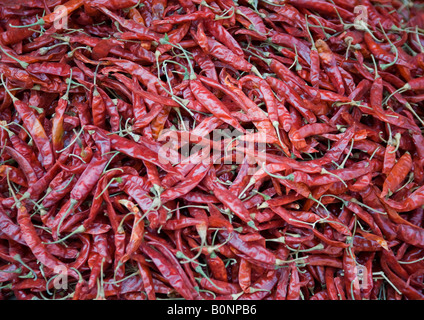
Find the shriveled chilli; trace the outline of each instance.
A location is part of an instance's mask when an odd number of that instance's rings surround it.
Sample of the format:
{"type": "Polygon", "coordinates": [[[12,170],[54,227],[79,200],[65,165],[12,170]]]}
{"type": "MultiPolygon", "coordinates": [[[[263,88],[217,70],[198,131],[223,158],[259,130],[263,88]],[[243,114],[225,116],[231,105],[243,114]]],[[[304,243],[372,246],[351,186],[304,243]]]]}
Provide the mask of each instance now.
{"type": "Polygon", "coordinates": [[[0,299],[128,300],[133,299],[238,300],[424,300],[424,134],[424,59],[423,6],[417,2],[324,0],[234,1],[148,0],[144,1],[68,0],[59,11],[56,2],[29,0],[0,8],[0,299]],[[68,287],[57,288],[58,270],[70,275],[68,287]],[[358,19],[358,5],[367,10],[368,20],[358,19]]]}

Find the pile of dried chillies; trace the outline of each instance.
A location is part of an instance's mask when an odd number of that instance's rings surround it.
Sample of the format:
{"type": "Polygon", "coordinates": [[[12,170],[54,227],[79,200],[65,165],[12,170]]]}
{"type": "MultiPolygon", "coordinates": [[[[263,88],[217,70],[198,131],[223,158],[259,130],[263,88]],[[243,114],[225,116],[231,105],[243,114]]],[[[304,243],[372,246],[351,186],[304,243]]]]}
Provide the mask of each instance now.
{"type": "Polygon", "coordinates": [[[0,298],[35,299],[182,299],[354,300],[424,299],[424,138],[421,131],[424,125],[424,12],[422,3],[405,0],[118,0],[58,0],[2,1],[0,11],[0,193],[0,298]],[[164,146],[168,145],[173,161],[163,161],[164,146]],[[213,140],[212,132],[239,132],[213,140]],[[208,146],[210,153],[204,155],[198,146],[208,146]],[[193,147],[187,156],[185,146],[193,147]]]}

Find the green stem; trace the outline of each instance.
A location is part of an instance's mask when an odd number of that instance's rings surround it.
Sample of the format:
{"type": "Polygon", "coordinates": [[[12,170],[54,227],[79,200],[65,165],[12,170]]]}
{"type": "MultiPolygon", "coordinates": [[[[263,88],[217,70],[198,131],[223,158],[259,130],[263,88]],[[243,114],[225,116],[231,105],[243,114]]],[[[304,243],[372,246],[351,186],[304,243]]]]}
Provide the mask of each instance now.
{"type": "Polygon", "coordinates": [[[30,65],[26,62],[24,62],[11,55],[3,49],[4,48],[0,46],[1,51],[10,58],[14,60],[18,63],[19,63],[22,68],[25,69],[30,65]]]}
{"type": "Polygon", "coordinates": [[[30,271],[33,275],[34,281],[37,280],[37,275],[34,270],[27,265],[22,259],[20,255],[21,254],[17,254],[12,258],[21,264],[30,271]]]}
{"type": "Polygon", "coordinates": [[[79,201],[72,198],[70,200],[70,204],[68,209],[67,210],[61,218],[58,224],[57,229],[57,236],[60,236],[60,229],[62,224],[68,215],[78,203],[79,201]]]}
{"type": "Polygon", "coordinates": [[[321,171],[321,174],[325,174],[333,176],[340,180],[344,185],[345,187],[349,187],[348,186],[344,180],[337,175],[323,168],[321,171]]]}
{"type": "Polygon", "coordinates": [[[72,232],[67,235],[64,237],[56,241],[48,242],[43,242],[43,244],[54,244],[61,243],[66,240],[72,236],[76,234],[85,232],[87,230],[82,226],[80,226],[72,232]]]}
{"type": "Polygon", "coordinates": [[[219,290],[223,290],[224,289],[220,287],[215,284],[206,274],[203,270],[200,265],[196,267],[195,270],[197,272],[200,274],[209,282],[216,288],[219,290]]]}
{"type": "Polygon", "coordinates": [[[80,130],[76,135],[74,139],[73,139],[69,145],[60,150],[56,150],[56,153],[60,153],[64,151],[73,145],[79,138],[79,137],[84,130],[84,125],[83,128],[82,126],[80,130]]]}

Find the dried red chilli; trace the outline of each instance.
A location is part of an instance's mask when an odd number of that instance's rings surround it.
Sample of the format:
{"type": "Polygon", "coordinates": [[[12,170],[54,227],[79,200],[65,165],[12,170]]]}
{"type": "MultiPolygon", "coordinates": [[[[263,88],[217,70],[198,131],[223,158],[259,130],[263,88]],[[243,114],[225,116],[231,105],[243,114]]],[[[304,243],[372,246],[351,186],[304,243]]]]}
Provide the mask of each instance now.
{"type": "Polygon", "coordinates": [[[353,1],[292,0],[282,5],[270,2],[220,0],[216,2],[153,0],[140,5],[135,1],[72,0],[63,4],[66,11],[57,10],[47,1],[42,7],[4,9],[0,22],[5,28],[0,31],[2,87],[0,91],[0,297],[24,299],[54,297],[77,300],[106,299],[164,299],[168,298],[229,300],[238,299],[297,300],[422,299],[423,197],[423,163],[422,106],[423,72],[420,6],[387,2],[383,5],[364,1],[370,20],[358,20],[353,1]],[[63,268],[73,279],[67,290],[53,288],[57,268],[63,268]],[[405,25],[400,14],[411,18],[405,25]]]}

